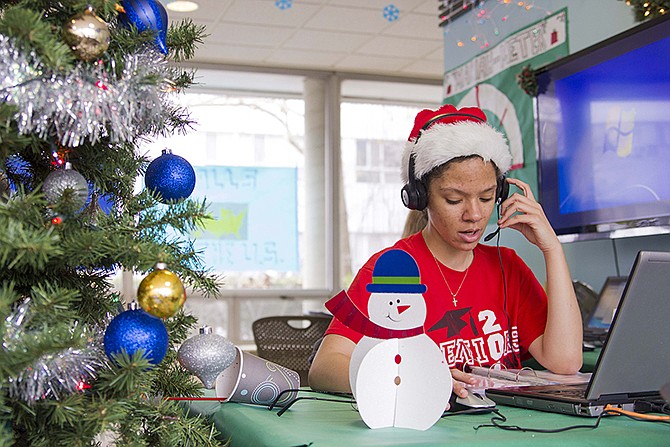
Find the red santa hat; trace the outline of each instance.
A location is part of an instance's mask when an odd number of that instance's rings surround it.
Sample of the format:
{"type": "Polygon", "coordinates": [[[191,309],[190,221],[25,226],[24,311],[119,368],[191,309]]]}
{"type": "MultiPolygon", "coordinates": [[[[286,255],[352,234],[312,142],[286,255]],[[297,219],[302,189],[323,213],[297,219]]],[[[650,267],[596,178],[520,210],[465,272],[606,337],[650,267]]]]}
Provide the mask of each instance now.
{"type": "Polygon", "coordinates": [[[414,125],[404,149],[402,159],[402,178],[405,184],[409,182],[408,167],[410,155],[414,155],[414,175],[416,179],[420,179],[430,171],[454,158],[473,155],[481,156],[485,162],[492,161],[502,174],[507,172],[511,166],[512,159],[506,139],[503,134],[495,129],[486,122],[486,116],[481,109],[474,107],[466,107],[459,109],[452,105],[445,105],[436,110],[424,109],[417,114],[414,125]]]}

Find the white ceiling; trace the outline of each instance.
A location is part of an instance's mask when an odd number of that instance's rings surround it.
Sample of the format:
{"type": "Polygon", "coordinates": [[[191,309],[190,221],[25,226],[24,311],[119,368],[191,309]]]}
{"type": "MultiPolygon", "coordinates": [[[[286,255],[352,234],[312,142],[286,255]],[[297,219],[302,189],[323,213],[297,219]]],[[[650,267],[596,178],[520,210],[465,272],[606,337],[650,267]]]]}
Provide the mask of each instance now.
{"type": "Polygon", "coordinates": [[[318,70],[440,80],[443,72],[443,33],[439,25],[437,0],[197,0],[201,7],[197,11],[189,13],[167,12],[171,21],[189,17],[196,23],[205,25],[208,35],[192,62],[206,64],[217,64],[284,69],[318,70]],[[384,8],[392,4],[399,10],[398,20],[390,21],[384,17],[384,8]],[[282,10],[276,5],[283,2],[291,6],[282,10]]]}

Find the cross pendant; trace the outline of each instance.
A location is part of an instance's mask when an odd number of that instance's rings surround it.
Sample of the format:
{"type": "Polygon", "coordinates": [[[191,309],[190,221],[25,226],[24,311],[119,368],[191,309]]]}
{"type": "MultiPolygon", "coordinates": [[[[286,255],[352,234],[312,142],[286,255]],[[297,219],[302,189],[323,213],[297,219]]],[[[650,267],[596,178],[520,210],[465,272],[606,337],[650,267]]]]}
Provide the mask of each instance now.
{"type": "Polygon", "coordinates": [[[455,295],[452,295],[452,301],[455,308],[457,305],[457,300],[455,295]]]}

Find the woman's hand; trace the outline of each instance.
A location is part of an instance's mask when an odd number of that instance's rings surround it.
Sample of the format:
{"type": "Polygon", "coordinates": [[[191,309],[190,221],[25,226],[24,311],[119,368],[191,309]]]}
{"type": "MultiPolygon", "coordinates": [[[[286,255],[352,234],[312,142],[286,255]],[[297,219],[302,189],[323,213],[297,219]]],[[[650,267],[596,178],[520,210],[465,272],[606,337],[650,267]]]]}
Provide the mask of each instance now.
{"type": "Polygon", "coordinates": [[[554,249],[560,247],[560,243],[540,204],[536,200],[529,185],[520,180],[512,178],[506,178],[507,182],[518,187],[524,194],[516,192],[503,202],[501,207],[502,211],[498,224],[500,228],[512,228],[522,233],[524,237],[539,248],[545,253],[554,249]]]}
{"type": "Polygon", "coordinates": [[[460,397],[464,398],[467,397],[468,393],[467,389],[465,388],[465,384],[474,384],[477,380],[469,374],[466,373],[457,369],[453,368],[451,372],[453,380],[453,393],[460,397]]]}

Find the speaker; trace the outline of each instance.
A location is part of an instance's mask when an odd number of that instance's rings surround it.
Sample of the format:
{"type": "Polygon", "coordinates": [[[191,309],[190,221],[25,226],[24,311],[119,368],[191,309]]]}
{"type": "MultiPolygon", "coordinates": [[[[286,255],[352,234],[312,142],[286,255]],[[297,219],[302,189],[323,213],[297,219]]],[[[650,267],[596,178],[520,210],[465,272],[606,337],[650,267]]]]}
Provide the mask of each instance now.
{"type": "MultiPolygon", "coordinates": [[[[507,183],[505,174],[498,178],[496,190],[496,201],[498,216],[500,216],[501,212],[501,206],[502,202],[508,198],[509,194],[509,183],[507,183]]],[[[501,231],[499,226],[495,231],[485,236],[484,241],[487,242],[494,238],[501,231]]]]}
{"type": "Polygon", "coordinates": [[[495,199],[498,206],[509,197],[509,183],[506,182],[506,177],[504,174],[497,179],[497,183],[495,199]]]}
{"type": "Polygon", "coordinates": [[[427,207],[428,201],[427,191],[424,183],[415,177],[414,168],[415,163],[414,158],[414,154],[410,155],[408,170],[408,183],[401,189],[401,196],[404,206],[412,210],[417,210],[422,211],[427,207]]]}

